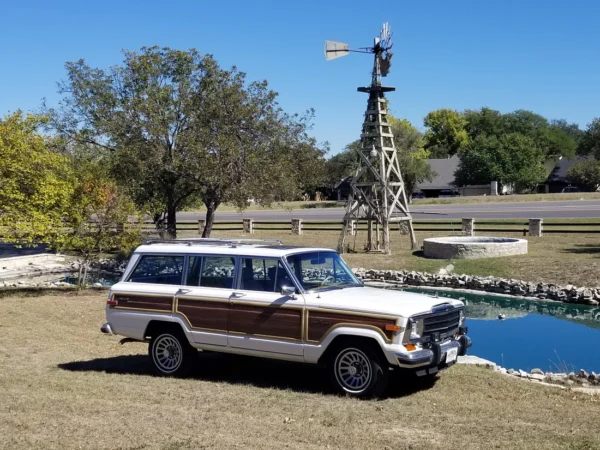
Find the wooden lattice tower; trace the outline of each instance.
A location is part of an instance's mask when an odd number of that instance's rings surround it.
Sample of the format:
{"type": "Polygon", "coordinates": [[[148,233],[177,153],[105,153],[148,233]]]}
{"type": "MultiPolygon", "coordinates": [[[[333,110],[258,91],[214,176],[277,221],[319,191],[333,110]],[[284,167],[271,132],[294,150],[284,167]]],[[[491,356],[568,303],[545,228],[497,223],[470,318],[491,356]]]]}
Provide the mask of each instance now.
{"type": "MultiPolygon", "coordinates": [[[[367,251],[377,251],[391,254],[390,237],[390,223],[398,223],[400,231],[410,235],[412,249],[417,247],[412,221],[391,128],[387,115],[387,101],[384,93],[394,91],[395,88],[382,86],[380,79],[388,74],[391,63],[391,38],[387,24],[385,24],[380,38],[376,38],[374,46],[365,50],[374,54],[371,87],[359,87],[357,91],[368,93],[369,97],[363,123],[361,137],[361,145],[358,153],[359,165],[351,181],[352,192],[349,197],[344,218],[344,226],[338,242],[338,251],[346,252],[346,238],[351,234],[356,220],[367,220],[368,228],[367,251]]],[[[328,41],[325,52],[331,54],[328,59],[341,56],[349,51],[347,44],[328,41]]]]}

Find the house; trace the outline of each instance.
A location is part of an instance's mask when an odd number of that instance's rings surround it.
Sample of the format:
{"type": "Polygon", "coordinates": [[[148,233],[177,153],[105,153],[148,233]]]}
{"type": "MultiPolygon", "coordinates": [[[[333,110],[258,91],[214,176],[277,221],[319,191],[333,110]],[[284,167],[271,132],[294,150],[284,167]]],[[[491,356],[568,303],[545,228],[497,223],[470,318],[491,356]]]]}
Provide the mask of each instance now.
{"type": "MultiPolygon", "coordinates": [[[[571,185],[567,179],[567,175],[570,168],[578,162],[593,159],[595,158],[591,156],[577,156],[573,159],[559,158],[556,161],[554,167],[550,172],[545,182],[538,185],[535,192],[542,193],[559,193],[571,185]]],[[[575,187],[579,188],[581,187],[577,186],[575,187]]]]}
{"type": "Polygon", "coordinates": [[[457,154],[453,156],[439,159],[428,159],[427,162],[436,176],[430,181],[426,180],[417,184],[416,189],[424,194],[425,197],[441,197],[459,195],[465,196],[486,195],[490,195],[492,190],[491,184],[479,185],[472,185],[460,187],[455,184],[455,173],[458,168],[460,160],[457,154]]]}

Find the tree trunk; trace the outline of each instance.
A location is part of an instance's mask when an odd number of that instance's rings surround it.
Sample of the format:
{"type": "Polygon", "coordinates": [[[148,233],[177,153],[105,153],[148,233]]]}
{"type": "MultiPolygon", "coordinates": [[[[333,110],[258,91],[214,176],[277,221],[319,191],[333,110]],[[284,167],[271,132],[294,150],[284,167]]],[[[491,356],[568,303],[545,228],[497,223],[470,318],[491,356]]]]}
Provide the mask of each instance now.
{"type": "Polygon", "coordinates": [[[176,208],[174,204],[169,204],[167,208],[167,232],[168,236],[172,239],[176,239],[177,237],[176,211],[176,208]]]}
{"type": "Polygon", "coordinates": [[[164,239],[166,227],[165,226],[165,212],[162,212],[154,214],[153,219],[156,229],[160,239],[164,239]]]}
{"type": "Polygon", "coordinates": [[[220,202],[213,199],[209,200],[210,201],[205,201],[205,205],[207,209],[206,216],[206,221],[204,230],[202,236],[204,238],[210,237],[215,216],[215,212],[220,204],[220,202]]]}

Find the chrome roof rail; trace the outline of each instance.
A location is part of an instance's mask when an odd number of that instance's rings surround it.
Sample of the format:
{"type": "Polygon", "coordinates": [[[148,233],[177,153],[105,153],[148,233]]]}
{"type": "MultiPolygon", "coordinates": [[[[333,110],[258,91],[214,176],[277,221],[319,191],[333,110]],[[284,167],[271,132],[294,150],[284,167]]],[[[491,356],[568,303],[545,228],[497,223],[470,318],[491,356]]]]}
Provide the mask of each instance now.
{"type": "Polygon", "coordinates": [[[228,245],[234,247],[238,244],[274,244],[283,245],[282,241],[278,239],[238,238],[240,239],[214,238],[192,238],[188,239],[149,239],[145,241],[144,245],[159,244],[185,244],[189,246],[194,245],[228,245]]]}

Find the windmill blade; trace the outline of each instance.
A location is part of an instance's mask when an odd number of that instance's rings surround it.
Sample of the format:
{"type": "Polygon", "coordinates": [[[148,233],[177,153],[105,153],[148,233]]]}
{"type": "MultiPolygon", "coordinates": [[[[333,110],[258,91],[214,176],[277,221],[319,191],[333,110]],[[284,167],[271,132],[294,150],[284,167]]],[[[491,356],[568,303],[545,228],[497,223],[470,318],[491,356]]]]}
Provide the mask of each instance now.
{"type": "Polygon", "coordinates": [[[330,60],[345,56],[349,53],[348,44],[340,42],[325,40],[325,55],[327,60],[330,60]]]}
{"type": "Polygon", "coordinates": [[[384,22],[380,35],[382,44],[382,47],[387,48],[391,47],[391,32],[390,27],[388,22],[384,22]]]}

